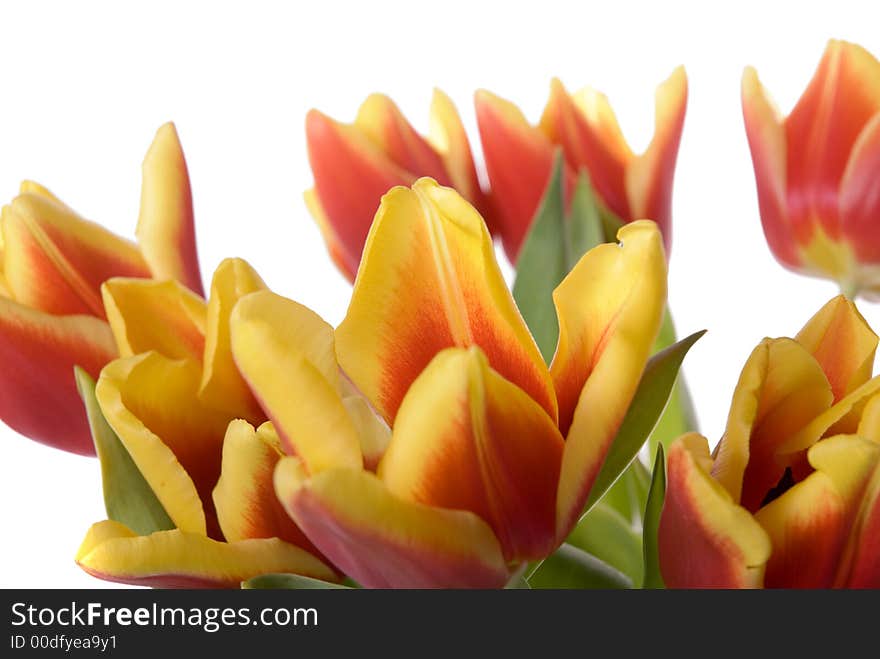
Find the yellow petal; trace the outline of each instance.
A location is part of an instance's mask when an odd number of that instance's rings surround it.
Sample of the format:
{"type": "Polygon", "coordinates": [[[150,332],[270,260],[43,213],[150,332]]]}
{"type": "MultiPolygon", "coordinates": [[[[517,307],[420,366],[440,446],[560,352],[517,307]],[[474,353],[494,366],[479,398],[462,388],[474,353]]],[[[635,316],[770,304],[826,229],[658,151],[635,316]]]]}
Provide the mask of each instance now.
{"type": "Polygon", "coordinates": [[[365,398],[358,394],[344,396],[342,402],[358,433],[365,469],[375,470],[386,450],[391,440],[391,430],[385,422],[376,412],[365,398]]]}
{"type": "Polygon", "coordinates": [[[833,299],[814,315],[797,335],[796,340],[812,354],[822,367],[831,385],[835,402],[866,382],[871,376],[878,340],[877,335],[873,332],[852,302],[842,295],[833,299]]]}
{"type": "Polygon", "coordinates": [[[297,303],[267,291],[261,291],[245,296],[236,304],[230,321],[232,350],[237,366],[264,410],[273,422],[287,452],[301,456],[311,474],[336,466],[362,467],[362,458],[358,433],[342,402],[338,370],[335,358],[333,330],[317,314],[297,303]]]}
{"type": "Polygon", "coordinates": [[[880,444],[880,395],[873,395],[865,405],[859,420],[857,434],[861,437],[875,442],[880,444]]]}
{"type": "Polygon", "coordinates": [[[818,415],[828,409],[833,398],[830,386],[819,364],[806,349],[793,339],[766,339],[756,347],[745,364],[733,396],[725,434],[716,450],[716,459],[712,474],[727,490],[733,499],[751,511],[757,510],[771,488],[777,484],[787,465],[780,446],[818,415]]]}
{"type": "Polygon", "coordinates": [[[210,495],[220,473],[223,438],[230,418],[201,406],[197,398],[200,370],[198,364],[190,360],[172,361],[154,352],[115,360],[103,370],[96,387],[96,396],[107,421],[120,438],[137,466],[176,526],[183,531],[205,534],[219,535],[210,495]]]}
{"type": "Polygon", "coordinates": [[[229,320],[235,304],[240,298],[250,293],[266,289],[266,285],[253,268],[242,259],[225,259],[217,268],[213,277],[207,311],[204,351],[204,363],[199,395],[205,403],[221,410],[226,410],[230,415],[246,419],[255,424],[263,421],[265,416],[236,366],[232,355],[229,320]]]}
{"type": "Polygon", "coordinates": [[[127,584],[166,588],[238,588],[242,581],[266,573],[294,573],[324,580],[336,580],[336,576],[331,569],[306,551],[277,539],[256,539],[230,543],[215,541],[200,535],[178,530],[157,532],[147,536],[138,536],[122,524],[108,520],[92,525],[76,556],[76,563],[88,573],[98,578],[127,584]]]}
{"type": "Polygon", "coordinates": [[[411,501],[447,509],[470,510],[492,526],[507,561],[512,563],[543,558],[559,545],[556,533],[556,492],[564,442],[555,425],[543,409],[524,392],[491,369],[479,348],[453,349],[440,352],[413,384],[402,403],[393,431],[392,440],[377,472],[392,494],[411,501]]]}
{"type": "Polygon", "coordinates": [[[706,438],[691,432],[671,444],[668,460],[668,482],[658,535],[661,571],[666,585],[672,588],[755,588],[762,585],[765,565],[771,554],[771,543],[766,533],[750,514],[733,500],[727,490],[710,476],[712,463],[706,438]]]}
{"type": "Polygon", "coordinates": [[[526,391],[555,419],[557,405],[545,364],[514,303],[496,261],[492,241],[479,214],[453,190],[441,187],[429,179],[421,179],[411,189],[395,188],[385,195],[371,230],[347,315],[336,332],[340,366],[391,425],[409,386],[437,353],[446,348],[480,346],[494,369],[526,391]]]}
{"type": "Polygon", "coordinates": [[[483,197],[476,171],[472,153],[465,129],[458,112],[450,98],[439,89],[434,89],[430,111],[430,124],[429,141],[442,158],[449,177],[451,186],[479,209],[481,209],[483,197]]]}
{"type": "Polygon", "coordinates": [[[666,297],[666,265],[660,232],[653,222],[639,221],[624,226],[617,235],[622,245],[604,244],[586,253],[553,293],[560,327],[559,340],[551,368],[559,402],[559,426],[566,438],[557,505],[557,523],[560,533],[573,527],[609,447],[627,411],[651,352],[664,313],[666,297]]]}
{"type": "Polygon", "coordinates": [[[376,476],[368,472],[350,469],[332,469],[306,479],[296,458],[286,457],[279,462],[275,474],[275,489],[289,513],[323,554],[346,574],[366,588],[479,588],[498,587],[506,583],[508,572],[497,541],[486,523],[470,512],[441,509],[405,501],[391,494],[376,476]]]}
{"type": "Polygon", "coordinates": [[[190,183],[185,159],[174,124],[169,122],[160,127],[144,159],[140,212],[136,233],[142,252],[155,278],[177,280],[198,295],[204,295],[198,261],[190,183]]]}
{"type": "Polygon", "coordinates": [[[108,319],[122,357],[129,356],[153,350],[173,359],[193,359],[200,363],[204,354],[205,304],[203,300],[177,282],[115,278],[106,282],[101,288],[108,319]]]}

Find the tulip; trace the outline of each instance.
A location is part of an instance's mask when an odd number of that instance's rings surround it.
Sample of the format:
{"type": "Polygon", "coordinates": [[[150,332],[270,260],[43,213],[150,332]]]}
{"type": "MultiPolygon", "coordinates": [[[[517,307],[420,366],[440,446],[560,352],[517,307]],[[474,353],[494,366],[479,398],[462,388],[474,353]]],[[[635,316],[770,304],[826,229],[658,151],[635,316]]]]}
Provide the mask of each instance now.
{"type": "Polygon", "coordinates": [[[417,133],[390,98],[378,94],[370,95],[361,106],[354,123],[347,125],[333,120],[317,110],[309,111],[306,121],[306,135],[309,158],[314,177],[314,188],[305,193],[306,202],[323,235],[331,256],[342,273],[353,282],[379,198],[396,185],[410,186],[419,176],[430,176],[443,184],[452,186],[479,208],[483,208],[483,196],[478,180],[468,139],[458,113],[450,99],[439,90],[435,90],[431,106],[431,132],[427,139],[417,133]]]}
{"type": "Polygon", "coordinates": [[[858,45],[831,40],[813,78],[791,113],[783,119],[762,87],[754,68],[746,68],[742,82],[742,104],[746,130],[753,160],[762,225],[769,247],[780,264],[796,272],[835,280],[850,297],[860,293],[873,298],[880,296],[880,237],[880,195],[877,183],[880,172],[880,62],[858,45]]]}
{"type": "Polygon", "coordinates": [[[137,230],[138,246],[77,215],[45,188],[29,181],[22,184],[19,196],[3,208],[0,223],[0,416],[12,429],[39,442],[79,454],[94,455],[94,449],[73,376],[73,366],[79,365],[94,377],[118,352],[106,318],[100,291],[101,283],[114,276],[175,279],[201,295],[202,288],[197,261],[189,183],[184,157],[174,127],[168,123],[160,128],[144,162],[141,207],[137,230]]]}
{"type": "Polygon", "coordinates": [[[285,513],[273,490],[273,470],[282,455],[280,441],[235,366],[231,353],[229,317],[238,299],[266,287],[259,275],[244,261],[230,258],[217,267],[207,302],[176,282],[113,278],[102,286],[106,316],[122,355],[103,368],[94,393],[102,413],[176,528],[140,535],[118,521],[108,520],[92,525],[76,556],[77,563],[90,574],[110,581],[165,587],[238,587],[241,581],[269,572],[292,572],[328,581],[339,578],[285,513]]]}
{"type": "Polygon", "coordinates": [[[365,587],[498,587],[524,562],[544,558],[559,546],[579,519],[588,494],[640,380],[661,322],[666,296],[666,265],[660,233],[653,222],[636,222],[620,229],[622,245],[604,244],[587,253],[554,292],[561,334],[552,367],[547,368],[517,309],[496,262],[491,238],[480,214],[455,191],[422,178],[410,188],[396,187],[384,196],[369,235],[347,315],[334,335],[303,307],[267,292],[257,292],[238,301],[230,322],[234,361],[277,431],[285,454],[275,467],[275,491],[290,516],[318,550],[340,570],[365,587]]]}
{"type": "Polygon", "coordinates": [[[656,90],[655,135],[644,153],[636,156],[626,143],[606,96],[587,87],[575,95],[570,95],[559,80],[553,80],[549,99],[539,124],[533,127],[515,105],[484,90],[478,91],[475,97],[477,118],[490,185],[495,223],[509,257],[515,262],[539,205],[551,173],[555,149],[561,148],[565,158],[565,178],[569,198],[580,171],[587,171],[600,204],[625,223],[642,218],[652,219],[660,226],[668,253],[671,243],[671,203],[674,172],[687,102],[687,78],[681,66],[656,90]]]}
{"type": "Polygon", "coordinates": [[[667,495],[659,527],[660,566],[666,585],[672,587],[760,587],[787,588],[880,587],[880,376],[870,379],[878,339],[850,301],[841,296],[826,304],[795,338],[764,339],[748,358],[734,393],[726,432],[711,456],[706,439],[694,433],[679,438],[669,449],[667,495]]]}

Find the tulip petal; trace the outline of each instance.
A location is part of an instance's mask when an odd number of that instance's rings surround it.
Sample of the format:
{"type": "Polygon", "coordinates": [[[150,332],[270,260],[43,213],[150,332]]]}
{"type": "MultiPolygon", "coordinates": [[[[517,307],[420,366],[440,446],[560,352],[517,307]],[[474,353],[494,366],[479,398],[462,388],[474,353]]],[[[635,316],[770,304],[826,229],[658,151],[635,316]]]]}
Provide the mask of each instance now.
{"type": "MultiPolygon", "coordinates": [[[[382,195],[396,185],[410,185],[416,177],[394,163],[369,139],[358,128],[337,122],[313,109],[306,116],[306,135],[309,160],[315,181],[316,196],[335,237],[332,249],[345,253],[346,272],[356,272],[369,229],[382,195]]],[[[323,228],[321,232],[326,235],[331,232],[323,228]]]]}
{"type": "Polygon", "coordinates": [[[442,157],[445,170],[449,178],[450,185],[470,202],[486,217],[487,210],[483,193],[479,181],[468,137],[460,116],[451,99],[439,89],[434,89],[430,111],[430,123],[429,140],[432,146],[442,157]]]}
{"type": "Polygon", "coordinates": [[[360,395],[343,396],[342,402],[349,416],[357,429],[363,458],[364,468],[372,471],[376,469],[391,440],[391,430],[381,417],[374,410],[367,400],[360,395]]]}
{"type": "Polygon", "coordinates": [[[562,146],[568,166],[576,173],[585,168],[589,173],[592,186],[607,207],[619,218],[633,219],[625,185],[625,173],[628,162],[620,148],[616,134],[608,144],[605,137],[599,130],[601,126],[591,121],[592,116],[584,113],[558,79],[553,79],[549,98],[540,122],[540,128],[549,141],[562,146]]]}
{"type": "Polygon", "coordinates": [[[30,438],[53,447],[84,455],[95,455],[95,449],[73,375],[73,367],[78,365],[96,378],[103,366],[117,355],[111,330],[105,322],[92,316],[54,316],[0,297],[0,392],[0,418],[14,430],[30,438]]]}
{"type": "Polygon", "coordinates": [[[426,140],[416,132],[393,101],[385,94],[371,94],[362,104],[353,125],[360,130],[399,167],[418,176],[426,176],[436,179],[444,185],[450,185],[442,159],[426,140]]]}
{"type": "Polygon", "coordinates": [[[149,272],[136,246],[101,227],[78,216],[70,209],[49,197],[33,194],[17,196],[2,212],[2,224],[5,279],[12,297],[20,303],[57,315],[89,314],[104,319],[104,312],[99,287],[107,279],[115,276],[148,277],[149,272]]]}
{"type": "Polygon", "coordinates": [[[234,420],[229,424],[223,443],[222,467],[219,480],[213,491],[213,497],[220,526],[226,541],[233,542],[254,538],[278,538],[315,554],[314,548],[302,532],[289,517],[275,494],[273,482],[275,465],[283,455],[280,441],[271,423],[264,423],[257,429],[244,420],[234,420]]]}
{"type": "Polygon", "coordinates": [[[438,352],[449,347],[480,346],[494,369],[527,392],[555,419],[556,401],[549,375],[538,349],[518,311],[497,264],[490,236],[479,214],[453,190],[441,187],[429,179],[420,179],[411,190],[397,187],[384,197],[372,229],[347,315],[336,332],[340,366],[391,426],[408,387],[438,352]]]}
{"type": "MultiPolygon", "coordinates": [[[[877,218],[880,217],[880,189],[877,185],[877,181],[880,177],[880,108],[877,113],[863,128],[854,145],[841,180],[839,194],[840,219],[842,232],[855,251],[856,256],[861,262],[875,264],[880,261],[880,241],[877,236],[876,227],[877,218]]],[[[875,295],[879,286],[876,275],[872,282],[875,295]]]]}
{"type": "Polygon", "coordinates": [[[432,587],[487,588],[503,586],[509,576],[498,542],[485,522],[471,512],[441,509],[405,501],[391,494],[376,476],[368,472],[348,469],[331,469],[306,480],[296,458],[287,457],[280,460],[275,473],[276,492],[290,515],[325,556],[345,573],[366,588],[428,588],[432,587]]]}
{"type": "Polygon", "coordinates": [[[246,296],[237,303],[230,320],[232,349],[236,364],[280,436],[286,452],[300,456],[311,474],[333,467],[362,467],[362,457],[357,429],[344,407],[335,355],[333,330],[315,313],[303,306],[268,291],[261,291],[246,296]]]}
{"type": "Polygon", "coordinates": [[[759,508],[770,490],[776,486],[790,462],[781,448],[785,441],[831,405],[833,395],[829,384],[819,364],[806,349],[793,339],[764,339],[753,351],[742,370],[733,398],[724,437],[717,448],[712,475],[730,494],[733,500],[752,512],[759,508]]]}
{"type": "MultiPolygon", "coordinates": [[[[500,232],[507,255],[515,262],[531,225],[532,219],[538,208],[552,171],[555,147],[538,129],[530,124],[515,105],[484,90],[479,90],[475,96],[476,115],[488,177],[491,186],[495,228],[500,232]]],[[[568,179],[574,180],[573,173],[568,179]]]]}
{"type": "Polygon", "coordinates": [[[860,508],[853,526],[851,546],[845,584],[848,588],[880,588],[880,563],[877,559],[880,554],[880,466],[876,466],[864,492],[860,508]]]}
{"type": "Polygon", "coordinates": [[[865,405],[860,416],[856,434],[861,437],[875,442],[880,444],[880,395],[873,395],[865,405]]]}
{"type": "Polygon", "coordinates": [[[315,221],[326,245],[331,259],[344,276],[352,283],[355,279],[360,260],[359,254],[352,254],[348,252],[344,244],[327,216],[314,188],[304,192],[304,201],[309,212],[315,221]]]}
{"type": "Polygon", "coordinates": [[[220,410],[225,410],[232,416],[246,419],[254,423],[265,421],[265,415],[238,370],[233,358],[231,344],[230,317],[236,302],[247,294],[266,289],[266,285],[253,268],[243,259],[225,259],[217,268],[212,279],[210,297],[208,302],[204,344],[204,363],[199,395],[203,402],[220,410]]]}
{"type": "Polygon", "coordinates": [[[666,302],[666,265],[660,232],[654,222],[638,221],[622,227],[617,236],[621,244],[603,244],[586,253],[553,293],[560,327],[559,339],[551,370],[559,402],[559,427],[566,439],[557,503],[557,528],[562,537],[574,526],[591,487],[635,393],[661,324],[666,302]]]}
{"type": "Polygon", "coordinates": [[[509,563],[543,558],[558,545],[555,528],[556,491],[564,442],[551,418],[526,393],[491,369],[483,353],[476,347],[468,349],[449,349],[438,354],[412,385],[402,404],[393,429],[392,439],[377,472],[391,493],[405,500],[448,509],[471,510],[491,525],[509,563]]]}
{"type": "Polygon", "coordinates": [[[154,277],[158,279],[172,279],[180,282],[196,294],[203,296],[204,292],[198,261],[190,183],[186,162],[174,123],[169,122],[159,128],[143,162],[140,210],[136,233],[141,249],[154,277]]]}
{"type": "Polygon", "coordinates": [[[122,441],[136,465],[177,527],[184,531],[220,537],[211,494],[221,468],[222,442],[230,418],[199,405],[197,396],[200,374],[199,364],[190,360],[173,361],[154,352],[116,360],[103,369],[96,388],[96,396],[107,421],[122,441]]]}
{"type": "Polygon", "coordinates": [[[679,67],[657,89],[655,99],[655,132],[650,144],[644,153],[633,160],[626,172],[626,190],[632,218],[649,218],[658,223],[663,234],[668,256],[671,244],[672,230],[672,193],[675,168],[685,117],[688,93],[687,78],[684,67],[679,67]]]}
{"type": "Polygon", "coordinates": [[[782,118],[761,84],[754,68],[748,66],[743,73],[741,90],[743,115],[755,173],[760,214],[765,237],[775,257],[788,267],[797,268],[801,261],[787,213],[786,188],[787,184],[786,137],[782,118]]]}
{"type": "Polygon", "coordinates": [[[665,502],[661,516],[658,534],[660,564],[664,583],[670,588],[753,588],[762,586],[765,565],[771,553],[771,545],[767,534],[748,512],[736,504],[726,489],[711,477],[712,461],[705,438],[691,432],[670,445],[668,461],[668,480],[665,502]]]}
{"type": "Polygon", "coordinates": [[[842,295],[833,299],[814,315],[797,335],[796,340],[808,350],[821,366],[831,386],[835,403],[869,380],[874,362],[878,339],[851,300],[842,295]]]}
{"type": "Polygon", "coordinates": [[[153,350],[173,359],[192,359],[200,363],[204,353],[205,340],[204,336],[206,311],[204,301],[176,281],[164,281],[115,278],[106,282],[101,289],[109,323],[117,343],[121,356],[126,357],[153,350]]]}
{"type": "Polygon", "coordinates": [[[880,64],[868,51],[854,44],[831,40],[808,87],[786,120],[788,176],[788,205],[791,222],[800,225],[810,225],[818,219],[825,233],[833,240],[839,237],[838,189],[854,144],[865,125],[880,109],[880,64]]]}
{"type": "Polygon", "coordinates": [[[139,536],[123,525],[108,520],[92,525],[76,555],[76,562],[86,572],[101,579],[128,584],[164,588],[238,588],[241,582],[262,574],[291,572],[324,580],[336,580],[336,574],[318,559],[304,550],[277,539],[253,539],[230,543],[220,542],[178,529],[139,536]]]}

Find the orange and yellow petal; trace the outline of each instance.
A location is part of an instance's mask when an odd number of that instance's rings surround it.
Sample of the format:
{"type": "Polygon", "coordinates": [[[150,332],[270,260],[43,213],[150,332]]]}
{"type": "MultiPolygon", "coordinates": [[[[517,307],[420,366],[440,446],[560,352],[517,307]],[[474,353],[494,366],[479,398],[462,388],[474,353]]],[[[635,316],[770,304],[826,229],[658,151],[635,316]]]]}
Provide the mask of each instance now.
{"type": "Polygon", "coordinates": [[[14,430],[30,438],[53,447],[84,455],[94,455],[95,451],[86,417],[73,375],[73,367],[78,365],[96,378],[104,365],[116,356],[116,347],[109,326],[103,321],[91,316],[54,316],[0,297],[0,390],[0,418],[14,430]]]}
{"type": "Polygon", "coordinates": [[[158,279],[172,279],[178,281],[198,295],[203,296],[204,292],[198,261],[190,180],[184,155],[175,126],[169,122],[159,128],[143,162],[140,210],[136,233],[141,249],[154,277],[158,279]]]}
{"type": "Polygon", "coordinates": [[[246,421],[238,419],[230,422],[223,442],[222,465],[219,479],[213,491],[213,498],[221,530],[225,539],[230,542],[256,538],[278,538],[314,553],[314,548],[286,513],[275,493],[273,479],[275,466],[283,454],[280,441],[271,424],[267,422],[256,429],[246,421]]]}
{"type": "Polygon", "coordinates": [[[753,351],[742,370],[732,401],[724,437],[718,447],[712,474],[729,493],[733,500],[753,512],[759,508],[770,490],[777,485],[789,463],[782,446],[791,437],[831,405],[833,395],[827,379],[819,364],[804,347],[792,339],[764,339],[753,351]]]}
{"type": "MultiPolygon", "coordinates": [[[[357,128],[338,122],[313,109],[306,117],[306,135],[308,155],[315,182],[314,188],[326,221],[337,241],[332,245],[335,251],[345,253],[346,272],[356,272],[369,229],[382,195],[396,185],[410,185],[415,179],[415,175],[398,166],[377,146],[357,128]]],[[[322,230],[325,235],[332,232],[322,230]]]]}
{"type": "Polygon", "coordinates": [[[107,520],[93,525],[88,532],[76,555],[76,563],[89,574],[105,580],[133,585],[167,588],[239,588],[242,581],[267,573],[294,573],[323,580],[337,580],[334,572],[317,558],[306,551],[277,539],[252,539],[229,543],[213,540],[205,536],[176,529],[140,537],[122,524],[107,520]]]}
{"type": "Polygon", "coordinates": [[[557,505],[557,529],[564,534],[577,522],[583,504],[620,424],[626,414],[657,336],[666,303],[666,262],[659,229],[652,221],[637,221],[623,227],[617,235],[622,244],[603,244],[586,253],[553,293],[560,327],[559,339],[551,370],[559,403],[559,427],[566,439],[557,505]]]}
{"type": "Polygon", "coordinates": [[[852,530],[846,572],[838,573],[838,584],[843,584],[851,588],[880,588],[880,562],[877,558],[880,554],[880,465],[875,465],[873,472],[864,490],[859,508],[852,530]]]}
{"type": "Polygon", "coordinates": [[[488,525],[474,514],[466,511],[441,509],[407,501],[394,496],[376,476],[369,472],[351,469],[331,469],[306,479],[297,458],[285,457],[278,463],[275,474],[275,489],[288,512],[320,551],[342,571],[366,588],[493,588],[502,586],[508,579],[508,571],[499,544],[488,525]]]}
{"type": "Polygon", "coordinates": [[[232,311],[237,301],[245,295],[268,288],[255,270],[244,259],[224,259],[217,268],[213,276],[207,310],[205,330],[203,369],[199,395],[204,403],[220,410],[225,410],[232,416],[246,419],[254,424],[265,420],[265,415],[239,372],[232,355],[230,321],[232,311]]]}
{"type": "Polygon", "coordinates": [[[880,262],[880,242],[876,229],[877,219],[880,215],[880,194],[877,194],[877,181],[880,177],[880,108],[877,113],[863,128],[854,145],[840,183],[839,198],[841,231],[852,247],[858,260],[872,264],[880,262]]]}
{"type": "Polygon", "coordinates": [[[360,255],[349,252],[327,215],[318,197],[316,189],[312,188],[304,192],[304,201],[309,212],[312,216],[318,227],[332,261],[340,271],[350,282],[354,281],[360,261],[360,255]]]}
{"type": "Polygon", "coordinates": [[[795,338],[802,345],[811,353],[821,366],[831,386],[835,403],[870,379],[878,341],[877,335],[873,332],[852,301],[841,295],[831,300],[811,318],[795,338]]]}
{"type": "Polygon", "coordinates": [[[756,588],[762,586],[765,566],[771,554],[771,543],[766,533],[750,514],[733,500],[727,490],[711,477],[712,462],[706,439],[696,434],[687,434],[673,443],[669,452],[666,497],[660,521],[658,535],[660,567],[665,584],[671,588],[756,588]]]}
{"type": "Polygon", "coordinates": [[[105,280],[114,276],[147,277],[149,272],[136,245],[80,217],[58,201],[43,195],[29,193],[20,195],[3,208],[0,223],[3,235],[5,280],[11,297],[21,303],[56,315],[88,314],[104,319],[100,287],[105,280]]]}
{"type": "Polygon", "coordinates": [[[446,185],[450,184],[442,158],[422,136],[418,134],[391,99],[383,94],[371,94],[360,106],[354,125],[397,166],[417,176],[427,176],[435,179],[446,185]]]}
{"type": "Polygon", "coordinates": [[[655,131],[651,142],[645,152],[630,163],[626,170],[625,181],[631,217],[652,219],[660,226],[668,253],[671,245],[672,229],[672,192],[675,168],[686,112],[688,93],[687,77],[683,66],[678,68],[657,89],[655,97],[655,131]]]}
{"type": "Polygon", "coordinates": [[[452,189],[442,187],[430,179],[421,179],[410,189],[396,188],[384,197],[370,235],[347,315],[337,330],[339,365],[391,425],[410,385],[439,351],[445,348],[479,346],[488,357],[491,367],[527,392],[555,419],[556,402],[547,368],[509,292],[495,258],[491,237],[477,211],[452,189]]]}
{"type": "Polygon", "coordinates": [[[237,303],[230,320],[232,352],[239,370],[279,434],[286,452],[300,456],[312,474],[334,467],[362,468],[362,457],[357,429],[344,406],[335,354],[333,329],[312,311],[303,306],[268,291],[251,293],[237,303]]]}
{"type": "Polygon", "coordinates": [[[445,350],[437,356],[413,384],[403,402],[394,425],[392,439],[377,472],[392,494],[406,500],[447,509],[470,510],[489,523],[509,563],[543,558],[558,545],[555,526],[556,492],[564,442],[553,421],[527,394],[492,370],[479,348],[445,350]]]}
{"type": "Polygon", "coordinates": [[[199,364],[190,360],[171,360],[155,352],[115,360],[103,370],[96,386],[96,396],[104,415],[172,520],[178,528],[184,531],[220,537],[211,495],[221,469],[222,444],[229,418],[201,405],[197,397],[200,375],[199,364]]]}
{"type": "Polygon", "coordinates": [[[831,39],[809,85],[785,122],[788,170],[788,213],[798,235],[810,235],[814,223],[819,222],[825,234],[834,240],[840,236],[838,190],[853,147],[864,127],[880,110],[880,63],[866,50],[857,45],[831,39]]]}
{"type": "Polygon", "coordinates": [[[562,146],[568,166],[576,173],[585,168],[589,174],[592,186],[606,206],[616,215],[625,220],[636,219],[631,212],[626,188],[625,173],[628,162],[618,140],[620,134],[619,129],[606,136],[600,132],[601,127],[608,124],[606,101],[603,108],[602,119],[597,124],[590,121],[590,115],[582,112],[579,106],[557,78],[551,82],[550,96],[540,122],[540,128],[549,141],[562,146]]]}
{"type": "Polygon", "coordinates": [[[101,289],[108,320],[122,356],[126,357],[153,350],[171,359],[192,359],[201,363],[205,344],[206,306],[202,299],[176,281],[160,281],[144,279],[115,278],[106,282],[101,289]]]}
{"type": "Polygon", "coordinates": [[[357,431],[360,442],[364,468],[369,470],[375,471],[391,440],[391,431],[389,427],[361,394],[343,395],[342,402],[357,431]]]}
{"type": "Polygon", "coordinates": [[[555,147],[538,129],[530,124],[522,113],[514,104],[484,90],[475,93],[476,115],[491,192],[491,201],[495,215],[492,219],[495,228],[501,235],[507,255],[515,262],[548,183],[553,165],[555,147]]]}
{"type": "Polygon", "coordinates": [[[748,66],[743,73],[741,89],[743,115],[754,168],[760,213],[764,234],[773,253],[782,263],[790,267],[798,267],[801,261],[797,246],[798,242],[788,218],[787,203],[787,149],[786,136],[782,118],[760,82],[754,68],[748,66]]]}

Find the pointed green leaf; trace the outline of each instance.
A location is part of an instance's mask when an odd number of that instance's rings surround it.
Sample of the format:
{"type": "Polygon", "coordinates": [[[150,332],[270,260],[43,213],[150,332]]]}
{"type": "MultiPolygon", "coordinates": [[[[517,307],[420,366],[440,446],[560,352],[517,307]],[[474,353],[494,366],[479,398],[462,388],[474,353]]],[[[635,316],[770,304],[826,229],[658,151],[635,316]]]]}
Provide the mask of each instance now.
{"type": "Polygon", "coordinates": [[[528,579],[531,588],[576,589],[624,589],[633,587],[631,580],[618,570],[592,555],[572,545],[566,543],[545,559],[538,568],[528,579]]]}
{"type": "Polygon", "coordinates": [[[628,521],[620,513],[609,506],[599,502],[580,521],[566,540],[570,544],[587,552],[623,573],[635,584],[642,582],[642,545],[641,536],[628,521]]]}
{"type": "MultiPolygon", "coordinates": [[[[649,440],[650,455],[654,455],[657,444],[663,444],[666,449],[675,439],[688,432],[699,431],[693,406],[683,373],[678,374],[668,403],[649,440]]],[[[676,333],[670,312],[667,308],[654,350],[662,350],[676,342],[676,333]]]]}
{"type": "Polygon", "coordinates": [[[266,574],[258,576],[242,582],[241,589],[350,589],[350,587],[345,585],[330,582],[295,574],[266,574]]]}
{"type": "Polygon", "coordinates": [[[665,588],[659,565],[658,536],[659,523],[665,498],[666,484],[665,454],[663,445],[659,444],[656,449],[656,454],[650,488],[644,516],[643,541],[643,547],[644,579],[642,583],[642,588],[665,588]]]}
{"type": "Polygon", "coordinates": [[[575,189],[569,216],[565,226],[567,230],[566,261],[566,271],[570,272],[584,254],[591,249],[604,242],[612,242],[616,240],[616,234],[609,239],[605,235],[600,209],[586,171],[582,170],[575,189]]]}
{"type": "Polygon", "coordinates": [[[649,436],[667,403],[676,377],[687,352],[706,331],[699,331],[654,355],[648,362],[629,409],[620,427],[591,490],[585,509],[586,512],[601,498],[620,476],[633,460],[649,436]]]}
{"type": "Polygon", "coordinates": [[[617,511],[633,528],[640,528],[642,524],[642,517],[646,503],[651,476],[650,472],[639,459],[635,459],[614,484],[608,490],[598,503],[603,503],[617,511]]]}
{"type": "Polygon", "coordinates": [[[516,276],[512,293],[521,313],[547,363],[552,359],[558,336],[558,322],[552,298],[552,292],[567,273],[565,226],[565,205],[563,183],[563,158],[560,150],[556,156],[551,176],[540,205],[529,230],[518,258],[516,276]]]}
{"type": "Polygon", "coordinates": [[[156,531],[175,529],[174,524],[117,436],[105,419],[95,396],[95,381],[81,368],[75,367],[75,377],[79,393],[83,401],[101,469],[104,499],[108,518],[123,524],[140,535],[147,535],[156,531]]]}

